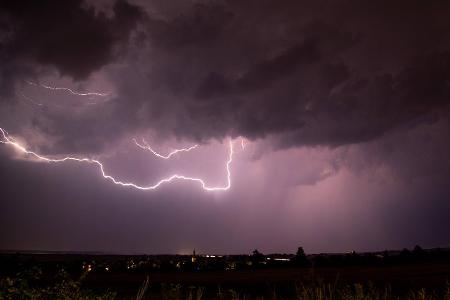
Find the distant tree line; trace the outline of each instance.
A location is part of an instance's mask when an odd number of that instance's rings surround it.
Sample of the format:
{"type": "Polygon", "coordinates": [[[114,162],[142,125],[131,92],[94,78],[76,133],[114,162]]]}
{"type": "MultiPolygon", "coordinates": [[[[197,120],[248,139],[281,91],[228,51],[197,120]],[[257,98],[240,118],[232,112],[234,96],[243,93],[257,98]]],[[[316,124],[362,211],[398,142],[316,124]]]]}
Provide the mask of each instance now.
{"type": "Polygon", "coordinates": [[[62,270],[77,275],[86,271],[95,273],[108,272],[146,273],[151,272],[192,272],[205,271],[259,269],[270,268],[308,268],[358,266],[375,266],[392,265],[438,261],[450,262],[450,249],[433,249],[425,250],[416,245],[412,250],[404,249],[400,251],[390,251],[363,253],[352,252],[339,254],[311,254],[307,255],[302,247],[298,247],[296,254],[273,254],[265,255],[256,249],[249,255],[210,256],[206,255],[191,256],[187,255],[151,255],[131,256],[123,255],[119,256],[109,255],[53,255],[46,256],[30,254],[0,254],[0,275],[10,275],[33,267],[37,267],[47,274],[54,274],[62,270]]]}

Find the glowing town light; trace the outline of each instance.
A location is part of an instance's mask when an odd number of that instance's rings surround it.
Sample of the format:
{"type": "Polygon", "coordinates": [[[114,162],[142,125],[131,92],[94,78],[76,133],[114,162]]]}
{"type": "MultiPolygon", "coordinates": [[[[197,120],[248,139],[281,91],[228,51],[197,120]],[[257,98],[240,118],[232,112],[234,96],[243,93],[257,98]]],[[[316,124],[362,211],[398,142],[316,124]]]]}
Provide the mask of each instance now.
{"type": "Polygon", "coordinates": [[[0,128],[2,139],[0,143],[10,145],[22,153],[32,156],[41,161],[52,163],[71,161],[87,163],[96,165],[100,170],[102,177],[117,185],[134,188],[140,190],[154,190],[166,183],[169,183],[176,180],[182,180],[195,182],[200,184],[205,191],[224,191],[230,189],[231,185],[231,173],[230,168],[233,158],[233,141],[229,139],[229,155],[226,163],[227,181],[226,185],[217,187],[210,187],[206,185],[205,181],[199,178],[189,177],[182,175],[175,174],[169,177],[162,179],[153,185],[142,186],[131,182],[124,182],[118,180],[112,176],[105,173],[103,164],[98,160],[87,158],[67,157],[56,159],[50,158],[29,150],[11,138],[3,128],[0,128]]]}
{"type": "Polygon", "coordinates": [[[38,84],[30,81],[26,81],[29,85],[38,86],[46,89],[59,91],[58,90],[66,91],[74,95],[79,96],[92,96],[105,97],[109,95],[109,93],[90,92],[82,93],[76,92],[69,88],[63,87],[54,87],[42,84],[38,84]]]}
{"type": "Polygon", "coordinates": [[[142,149],[147,150],[154,154],[156,156],[164,159],[168,159],[172,156],[180,152],[188,152],[198,147],[198,145],[194,145],[188,148],[176,149],[169,153],[170,154],[164,155],[160,154],[153,150],[143,138],[143,143],[145,144],[139,144],[135,138],[133,138],[134,143],[139,147],[142,149]]]}

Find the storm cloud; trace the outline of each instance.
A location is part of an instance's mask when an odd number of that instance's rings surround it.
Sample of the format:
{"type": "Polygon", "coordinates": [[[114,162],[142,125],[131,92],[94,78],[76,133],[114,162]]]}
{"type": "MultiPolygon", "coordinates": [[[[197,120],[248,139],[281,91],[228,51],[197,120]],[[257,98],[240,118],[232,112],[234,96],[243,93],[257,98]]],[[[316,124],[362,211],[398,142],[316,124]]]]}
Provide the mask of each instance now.
{"type": "MultiPolygon", "coordinates": [[[[153,231],[152,236],[165,245],[154,246],[139,242],[137,233],[128,248],[116,245],[113,235],[93,248],[104,249],[167,251],[200,243],[206,249],[225,249],[227,243],[217,238],[210,245],[195,233],[208,223],[235,242],[233,251],[259,246],[277,250],[296,247],[298,233],[312,249],[375,248],[384,242],[394,248],[413,241],[413,232],[418,232],[418,240],[433,245],[449,242],[441,228],[447,226],[442,211],[448,211],[450,164],[447,154],[449,150],[450,82],[450,3],[446,1],[314,1],[229,0],[205,1],[73,0],[18,1],[0,0],[0,126],[38,152],[50,155],[74,155],[106,158],[109,171],[129,179],[144,178],[154,180],[183,164],[181,159],[168,166],[146,161],[145,166],[135,161],[136,153],[126,159],[132,137],[152,137],[155,143],[183,145],[196,143],[212,152],[188,158],[187,171],[213,164],[209,174],[221,170],[213,179],[222,182],[222,170],[213,154],[222,153],[212,146],[231,138],[244,138],[249,145],[233,167],[234,190],[226,196],[204,195],[192,190],[183,195],[171,188],[151,195],[125,191],[112,194],[109,185],[82,181],[74,186],[90,187],[68,194],[63,190],[75,188],[60,175],[70,173],[69,178],[96,176],[91,169],[60,167],[50,172],[42,190],[35,178],[46,172],[46,167],[8,158],[18,156],[1,149],[2,179],[9,184],[7,195],[14,195],[23,175],[33,189],[39,191],[36,207],[50,206],[50,199],[61,197],[67,208],[81,198],[80,215],[86,217],[89,225],[77,224],[85,229],[96,223],[95,216],[110,197],[113,204],[105,214],[118,215],[122,208],[148,227],[166,228],[173,241],[153,231]],[[69,88],[82,92],[102,91],[107,97],[81,97],[59,90],[48,89],[42,85],[69,88]],[[356,220],[373,229],[378,238],[374,241],[365,240],[366,232],[348,220],[356,220]],[[177,208],[185,212],[181,219],[190,226],[169,223],[162,215],[179,218],[177,208]],[[141,205],[152,211],[153,222],[138,209],[141,205]],[[277,246],[267,244],[261,231],[278,241],[277,246]],[[131,198],[131,209],[120,202],[131,198]],[[418,225],[408,227],[408,219],[416,220],[418,225]],[[180,199],[185,199],[199,209],[191,208],[180,199]],[[313,228],[322,239],[311,235],[313,228]],[[230,202],[218,204],[224,197],[230,202]],[[62,188],[51,189],[54,183],[62,188]],[[133,166],[125,168],[123,161],[133,166]]],[[[20,210],[28,194],[24,191],[3,204],[5,211],[20,210]]],[[[27,245],[4,231],[10,242],[1,247],[39,247],[39,240],[27,245]]],[[[124,217],[122,235],[137,228],[132,219],[124,217]]],[[[45,236],[45,248],[59,243],[45,236]]],[[[18,229],[20,219],[3,221],[18,229]]],[[[109,227],[101,225],[98,234],[104,236],[109,227]]],[[[93,237],[79,245],[86,250],[93,237]]],[[[61,248],[78,246],[63,242],[61,248]]],[[[40,227],[42,237],[50,230],[40,227]]],[[[60,223],[59,217],[49,217],[60,223]]],[[[108,225],[114,222],[106,216],[108,225]]],[[[208,231],[205,236],[216,236],[208,231]]]]}
{"type": "MultiPolygon", "coordinates": [[[[289,0],[277,6],[270,1],[251,2],[215,1],[191,4],[182,11],[158,9],[158,2],[153,3],[154,14],[147,8],[123,1],[114,2],[109,11],[98,10],[88,2],[74,1],[2,1],[2,56],[7,66],[3,72],[21,73],[18,79],[39,78],[39,70],[35,65],[54,67],[61,76],[69,76],[76,80],[88,80],[91,73],[102,69],[117,87],[116,100],[104,104],[100,109],[104,115],[101,126],[88,112],[66,121],[60,115],[47,112],[44,117],[52,126],[68,132],[57,134],[72,136],[71,127],[76,127],[83,137],[92,128],[107,127],[120,120],[128,126],[111,136],[106,128],[97,131],[108,140],[127,131],[149,128],[182,138],[194,140],[222,139],[227,136],[244,136],[252,139],[275,136],[280,147],[307,145],[341,145],[372,140],[399,126],[420,122],[424,117],[448,107],[450,74],[449,25],[444,13],[450,6],[444,2],[399,1],[365,5],[350,0],[344,5],[333,3],[308,4],[289,0]],[[24,75],[22,69],[27,67],[34,71],[24,75]]],[[[34,124],[43,130],[42,121],[34,124]]]]}

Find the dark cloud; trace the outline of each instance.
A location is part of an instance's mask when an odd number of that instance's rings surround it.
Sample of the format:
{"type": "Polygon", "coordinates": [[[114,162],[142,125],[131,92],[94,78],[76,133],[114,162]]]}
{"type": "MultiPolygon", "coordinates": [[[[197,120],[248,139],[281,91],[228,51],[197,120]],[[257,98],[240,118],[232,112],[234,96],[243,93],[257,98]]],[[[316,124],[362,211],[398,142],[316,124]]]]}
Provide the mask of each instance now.
{"type": "MultiPolygon", "coordinates": [[[[334,3],[308,4],[291,0],[278,5],[271,1],[253,2],[208,2],[186,6],[182,9],[165,9],[164,14],[152,13],[151,9],[158,9],[157,1],[145,9],[123,1],[116,2],[111,8],[111,15],[94,9],[83,1],[61,1],[28,2],[3,1],[3,26],[6,30],[2,55],[21,62],[31,60],[26,66],[33,71],[33,63],[55,66],[61,73],[80,79],[104,66],[110,66],[105,72],[117,89],[117,97],[99,108],[67,118],[51,112],[35,122],[37,127],[45,123],[58,130],[60,138],[78,132],[77,139],[85,139],[86,149],[100,140],[107,142],[130,131],[152,128],[164,135],[196,140],[242,135],[252,139],[274,135],[279,147],[305,145],[339,145],[372,140],[399,126],[418,122],[427,115],[448,106],[450,40],[447,34],[450,24],[444,12],[450,9],[446,2],[410,2],[398,1],[391,3],[362,5],[356,1],[348,1],[344,6],[334,3]],[[96,128],[97,136],[93,142],[85,138],[92,128],[96,128]],[[104,112],[100,123],[96,117],[98,111],[104,112]],[[120,57],[121,67],[113,67],[120,57]],[[134,28],[137,35],[130,38],[134,28]]],[[[24,64],[7,63],[2,72],[26,74],[24,64]]],[[[5,92],[14,82],[14,75],[2,82],[5,92]]],[[[39,79],[39,70],[33,75],[39,79]]]]}
{"type": "Polygon", "coordinates": [[[224,9],[220,6],[212,4],[193,4],[191,8],[184,14],[178,15],[167,21],[163,20],[153,19],[149,19],[149,34],[155,42],[155,46],[171,49],[190,46],[191,45],[207,45],[220,38],[225,28],[233,17],[232,13],[224,9]]]}
{"type": "Polygon", "coordinates": [[[120,82],[122,107],[140,114],[142,121],[138,126],[158,128],[179,136],[194,139],[221,138],[228,135],[242,135],[252,138],[276,135],[281,137],[280,146],[291,146],[308,144],[337,145],[362,142],[374,139],[399,126],[419,120],[425,115],[448,106],[448,71],[449,40],[445,32],[450,23],[437,9],[444,11],[450,9],[447,3],[430,3],[402,2],[369,8],[356,2],[347,2],[345,9],[331,2],[327,8],[296,2],[273,5],[272,1],[263,1],[259,7],[231,1],[221,4],[195,6],[180,14],[166,16],[163,21],[151,18],[148,27],[150,49],[141,61],[141,69],[147,75],[139,80],[146,87],[141,90],[147,97],[133,97],[131,109],[127,96],[134,89],[135,83],[120,82]],[[416,24],[410,26],[410,20],[418,17],[418,6],[422,9],[416,24]],[[420,30],[412,36],[411,26],[420,30]],[[155,106],[160,113],[154,117],[155,106]]]}
{"type": "Polygon", "coordinates": [[[201,97],[222,96],[227,96],[227,94],[232,94],[239,95],[266,88],[273,82],[280,80],[290,75],[298,68],[312,64],[319,60],[320,55],[317,48],[316,42],[312,39],[307,39],[300,45],[296,45],[276,57],[262,61],[252,66],[246,73],[227,84],[224,78],[220,74],[214,73],[209,74],[203,83],[200,84],[197,96],[201,97]]]}
{"type": "MultiPolygon", "coordinates": [[[[110,16],[105,12],[96,10],[91,4],[81,0],[57,1],[6,1],[1,1],[0,25],[0,90],[1,100],[9,105],[23,110],[23,86],[27,80],[38,82],[42,76],[54,75],[53,68],[57,70],[60,76],[68,76],[77,81],[87,80],[90,74],[113,62],[120,61],[126,51],[133,32],[144,16],[142,9],[122,0],[113,2],[110,16]]],[[[112,103],[105,103],[81,111],[75,106],[53,105],[35,106],[31,114],[19,112],[16,116],[16,122],[7,122],[8,117],[4,116],[2,126],[7,126],[14,132],[27,132],[32,135],[37,131],[53,139],[53,144],[43,145],[42,149],[48,153],[79,152],[100,152],[111,141],[120,135],[122,125],[112,103]]],[[[41,97],[46,97],[51,94],[37,93],[41,97]]],[[[30,94],[31,99],[38,96],[30,94]]],[[[64,93],[58,96],[65,97],[64,93]]]]}
{"type": "Polygon", "coordinates": [[[19,62],[23,60],[56,67],[62,75],[69,75],[76,79],[83,79],[96,70],[109,63],[116,57],[115,46],[120,42],[127,42],[130,32],[134,28],[143,14],[140,9],[123,1],[117,1],[113,7],[114,16],[110,18],[101,12],[97,12],[81,0],[57,1],[52,0],[44,1],[10,1],[6,0],[1,2],[2,17],[3,28],[8,34],[7,39],[3,41],[2,51],[8,58],[19,62]]]}
{"type": "Polygon", "coordinates": [[[310,144],[322,144],[335,146],[345,144],[363,142],[375,139],[388,131],[400,126],[417,124],[424,121],[432,120],[438,111],[447,109],[449,102],[450,87],[448,83],[450,79],[449,66],[449,52],[435,53],[419,58],[411,63],[411,67],[406,67],[396,75],[385,73],[361,80],[356,83],[350,82],[321,101],[315,102],[316,108],[312,109],[313,118],[305,117],[309,119],[306,127],[287,134],[282,138],[286,144],[294,145],[299,143],[310,144]]]}

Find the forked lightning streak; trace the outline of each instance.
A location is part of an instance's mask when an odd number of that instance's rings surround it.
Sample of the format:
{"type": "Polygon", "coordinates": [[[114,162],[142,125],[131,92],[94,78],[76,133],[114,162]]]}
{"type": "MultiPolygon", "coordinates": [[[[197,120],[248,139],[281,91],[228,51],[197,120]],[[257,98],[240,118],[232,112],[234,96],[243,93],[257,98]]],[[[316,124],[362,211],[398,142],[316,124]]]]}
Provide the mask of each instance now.
{"type": "MultiPolygon", "coordinates": [[[[31,156],[41,161],[52,163],[57,163],[70,161],[93,164],[98,167],[103,178],[108,180],[117,185],[134,188],[140,190],[154,190],[164,184],[179,180],[190,181],[198,183],[204,191],[225,191],[230,189],[231,185],[231,175],[230,166],[233,160],[233,141],[229,139],[229,152],[228,159],[226,163],[227,182],[225,186],[212,187],[208,186],[203,179],[175,174],[169,177],[162,179],[155,184],[144,186],[131,182],[127,182],[121,181],[110,175],[105,172],[103,164],[98,160],[89,158],[65,157],[56,159],[41,155],[26,148],[9,136],[9,134],[2,128],[0,128],[2,139],[0,143],[12,146],[21,153],[31,156]]],[[[167,156],[161,155],[151,150],[150,151],[155,155],[162,158],[167,159],[174,154],[183,151],[189,151],[198,146],[196,145],[190,148],[175,150],[170,153],[167,156]]]]}
{"type": "Polygon", "coordinates": [[[56,91],[60,90],[62,91],[66,91],[74,95],[79,96],[92,96],[105,97],[109,95],[109,93],[92,92],[88,92],[84,93],[77,92],[69,88],[65,87],[55,87],[42,84],[35,83],[30,81],[26,81],[29,85],[38,86],[47,89],[56,91]]]}
{"type": "Polygon", "coordinates": [[[192,146],[188,148],[176,149],[169,153],[170,154],[164,155],[160,154],[153,150],[143,138],[143,144],[139,144],[135,138],[133,138],[134,143],[139,147],[142,149],[147,150],[154,154],[156,156],[164,159],[168,159],[172,156],[180,152],[188,152],[198,147],[198,145],[197,144],[192,146]]]}

